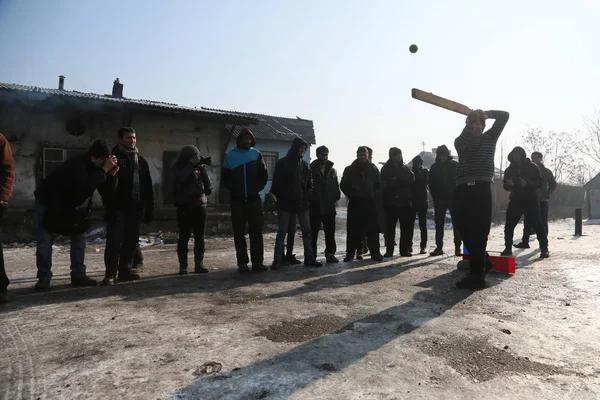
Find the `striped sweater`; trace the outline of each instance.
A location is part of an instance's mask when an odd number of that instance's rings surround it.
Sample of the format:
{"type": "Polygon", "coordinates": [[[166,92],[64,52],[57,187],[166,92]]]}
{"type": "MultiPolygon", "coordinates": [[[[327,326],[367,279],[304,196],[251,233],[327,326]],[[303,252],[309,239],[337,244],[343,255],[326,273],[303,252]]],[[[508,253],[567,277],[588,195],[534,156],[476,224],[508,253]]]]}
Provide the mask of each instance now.
{"type": "Polygon", "coordinates": [[[504,111],[497,111],[491,110],[484,113],[491,119],[495,119],[495,122],[489,130],[478,136],[473,137],[468,126],[466,126],[461,135],[456,138],[454,143],[458,154],[459,161],[456,176],[456,186],[469,182],[493,182],[494,172],[494,162],[496,143],[506,124],[509,118],[509,113],[504,111]]]}

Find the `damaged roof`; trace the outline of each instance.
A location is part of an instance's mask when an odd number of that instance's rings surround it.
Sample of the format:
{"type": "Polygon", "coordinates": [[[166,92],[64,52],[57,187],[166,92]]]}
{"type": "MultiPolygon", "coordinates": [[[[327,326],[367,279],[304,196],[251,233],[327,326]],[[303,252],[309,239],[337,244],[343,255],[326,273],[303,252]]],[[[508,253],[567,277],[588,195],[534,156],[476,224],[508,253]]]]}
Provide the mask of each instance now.
{"type": "MultiPolygon", "coordinates": [[[[243,115],[258,119],[258,124],[250,128],[257,139],[285,141],[292,141],[298,137],[302,139],[306,142],[311,145],[316,143],[316,139],[312,120],[303,119],[298,117],[294,118],[290,118],[260,114],[234,111],[229,111],[205,108],[202,108],[207,111],[233,113],[239,115],[243,115]]],[[[235,126],[233,136],[236,138],[243,126],[235,126]]],[[[229,125],[228,128],[231,129],[234,125],[229,125]]]]}
{"type": "Polygon", "coordinates": [[[0,82],[0,92],[28,92],[37,95],[41,98],[45,96],[56,96],[85,101],[99,101],[108,104],[128,106],[137,108],[148,109],[155,109],[176,112],[181,112],[198,114],[206,116],[219,117],[228,117],[241,119],[248,123],[253,124],[257,123],[257,119],[245,113],[237,113],[211,109],[181,106],[177,104],[164,102],[140,99],[134,99],[123,97],[114,97],[110,95],[104,95],[67,90],[44,88],[40,87],[6,83],[0,82]]]}

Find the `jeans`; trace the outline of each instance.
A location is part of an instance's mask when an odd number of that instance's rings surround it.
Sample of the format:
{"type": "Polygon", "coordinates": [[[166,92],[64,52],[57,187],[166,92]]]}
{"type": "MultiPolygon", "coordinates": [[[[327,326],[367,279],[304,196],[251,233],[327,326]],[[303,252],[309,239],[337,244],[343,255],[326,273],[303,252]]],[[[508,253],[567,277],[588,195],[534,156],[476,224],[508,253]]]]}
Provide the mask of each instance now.
{"type": "Polygon", "coordinates": [[[290,219],[296,214],[300,225],[303,237],[304,253],[304,259],[305,263],[315,261],[313,255],[310,222],[310,215],[308,210],[306,210],[295,213],[284,211],[278,211],[278,217],[279,227],[276,239],[274,254],[274,262],[280,264],[282,260],[285,238],[289,231],[290,219]]]}
{"type": "Polygon", "coordinates": [[[347,230],[346,257],[353,258],[356,253],[357,249],[362,248],[361,244],[366,236],[368,245],[372,256],[380,256],[379,229],[377,209],[375,200],[366,198],[356,197],[349,200],[347,212],[347,230]]]}
{"type": "Polygon", "coordinates": [[[492,214],[492,200],[491,183],[485,182],[475,182],[475,184],[464,183],[456,187],[454,197],[454,218],[464,244],[471,255],[470,268],[470,275],[484,279],[484,269],[488,256],[486,251],[488,238],[490,230],[492,214]]]}
{"type": "Polygon", "coordinates": [[[311,225],[312,247],[314,257],[316,260],[317,254],[317,242],[319,230],[322,222],[325,238],[325,244],[326,242],[325,253],[326,257],[335,255],[336,251],[335,231],[336,215],[332,214],[327,215],[321,214],[311,214],[310,218],[311,220],[311,225]]]}
{"type": "Polygon", "coordinates": [[[264,260],[263,233],[263,226],[264,220],[262,212],[262,208],[261,199],[249,202],[231,201],[230,205],[235,247],[236,251],[237,265],[247,265],[249,261],[245,236],[247,222],[250,241],[250,247],[251,259],[253,266],[262,264],[264,260]]]}
{"type": "MultiPolygon", "coordinates": [[[[53,234],[45,230],[43,226],[43,218],[46,211],[47,207],[36,200],[35,204],[36,218],[36,265],[38,270],[37,275],[37,279],[52,279],[52,273],[51,268],[52,266],[52,247],[54,240],[53,234]]],[[[86,245],[84,233],[71,236],[70,246],[71,278],[80,278],[86,275],[86,267],[84,263],[86,245]]]]}
{"type": "Polygon", "coordinates": [[[106,277],[114,277],[117,271],[125,271],[131,269],[133,260],[139,241],[140,225],[143,213],[142,209],[135,209],[127,212],[121,211],[117,211],[115,219],[107,223],[106,244],[104,257],[106,272],[106,277]]]}
{"type": "MultiPolygon", "coordinates": [[[[545,230],[547,237],[549,232],[548,227],[548,213],[549,205],[547,201],[540,201],[539,204],[540,208],[541,220],[542,225],[545,230]]],[[[529,238],[531,230],[532,232],[533,227],[531,222],[531,218],[527,215],[525,215],[524,220],[524,227],[522,241],[524,243],[529,243],[529,238]]]]}
{"type": "Polygon", "coordinates": [[[196,266],[201,266],[204,258],[205,248],[205,229],[207,217],[207,212],[206,207],[199,207],[191,209],[180,208],[177,209],[177,213],[179,228],[179,236],[177,246],[177,252],[180,269],[186,269],[188,265],[187,255],[188,253],[188,243],[193,231],[194,239],[194,258],[196,266]]]}
{"type": "Polygon", "coordinates": [[[438,202],[434,204],[434,217],[436,232],[436,247],[443,250],[443,240],[445,227],[446,215],[446,211],[449,211],[450,213],[453,229],[454,238],[454,242],[455,248],[460,248],[462,239],[460,232],[457,228],[455,220],[454,215],[452,204],[448,203],[438,202]]]}
{"type": "Polygon", "coordinates": [[[385,237],[386,243],[386,253],[393,254],[395,246],[396,232],[396,227],[399,222],[400,225],[400,241],[399,245],[400,249],[400,254],[404,255],[412,252],[415,216],[414,211],[411,207],[407,207],[385,206],[386,224],[387,224],[385,237]]]}
{"type": "MultiPolygon", "coordinates": [[[[425,206],[413,207],[413,212],[416,218],[417,216],[419,221],[420,239],[420,248],[425,249],[427,245],[428,234],[427,229],[427,218],[426,220],[427,212],[427,205],[423,205],[425,206]]],[[[413,223],[414,226],[414,220],[413,223]]]]}
{"type": "Polygon", "coordinates": [[[512,248],[513,242],[514,230],[522,215],[528,218],[529,222],[536,232],[539,243],[542,250],[548,250],[548,241],[546,231],[541,222],[540,203],[537,198],[525,199],[511,199],[506,212],[505,235],[505,248],[512,248]]]}

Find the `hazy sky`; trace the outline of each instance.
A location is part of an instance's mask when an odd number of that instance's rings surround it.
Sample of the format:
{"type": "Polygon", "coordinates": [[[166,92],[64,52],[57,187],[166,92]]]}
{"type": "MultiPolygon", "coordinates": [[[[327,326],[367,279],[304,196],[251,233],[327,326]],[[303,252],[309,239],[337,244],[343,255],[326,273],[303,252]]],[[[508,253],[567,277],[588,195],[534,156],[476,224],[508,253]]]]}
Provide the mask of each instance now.
{"type": "Polygon", "coordinates": [[[165,101],[191,106],[201,106],[313,119],[318,143],[330,147],[330,157],[340,169],[354,158],[357,145],[366,144],[375,149],[375,161],[385,161],[390,146],[400,147],[408,160],[420,151],[424,141],[427,149],[446,143],[455,154],[453,140],[463,127],[464,117],[411,99],[410,89],[415,87],[450,98],[476,108],[508,110],[512,115],[503,137],[509,147],[519,143],[520,134],[528,126],[567,131],[582,127],[582,116],[591,114],[600,103],[600,1],[589,0],[551,1],[429,1],[263,0],[165,1],[131,0],[112,1],[80,0],[0,0],[0,81],[56,88],[59,74],[66,75],[66,89],[110,94],[113,79],[120,77],[126,97],[165,101]],[[417,54],[409,53],[408,48],[413,42],[420,47],[417,54]]]}

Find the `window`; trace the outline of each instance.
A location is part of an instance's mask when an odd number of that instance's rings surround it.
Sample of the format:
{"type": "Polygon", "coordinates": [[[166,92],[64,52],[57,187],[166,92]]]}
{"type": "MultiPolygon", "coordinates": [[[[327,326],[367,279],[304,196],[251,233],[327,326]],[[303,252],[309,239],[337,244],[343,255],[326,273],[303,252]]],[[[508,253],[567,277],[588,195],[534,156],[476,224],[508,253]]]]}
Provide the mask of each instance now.
{"type": "Polygon", "coordinates": [[[268,179],[272,181],[273,177],[275,166],[279,158],[279,153],[275,152],[264,151],[262,152],[261,152],[263,160],[265,163],[268,173],[268,179]]]}
{"type": "Polygon", "coordinates": [[[73,149],[51,148],[43,148],[43,172],[43,179],[44,179],[53,172],[64,162],[74,156],[86,150],[81,149],[73,149]]]}

